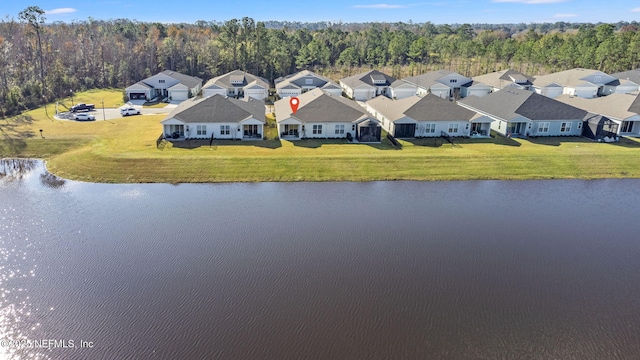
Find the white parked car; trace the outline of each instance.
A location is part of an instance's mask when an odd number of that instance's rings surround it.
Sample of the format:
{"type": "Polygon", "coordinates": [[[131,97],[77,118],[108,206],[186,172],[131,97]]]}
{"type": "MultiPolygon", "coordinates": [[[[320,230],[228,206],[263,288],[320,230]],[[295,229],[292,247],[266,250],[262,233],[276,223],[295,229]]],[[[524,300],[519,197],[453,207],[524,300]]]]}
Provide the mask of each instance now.
{"type": "Polygon", "coordinates": [[[78,114],[74,114],[74,119],[80,121],[92,121],[96,119],[95,116],[88,113],[76,113],[78,114]]]}
{"type": "Polygon", "coordinates": [[[140,110],[137,109],[132,107],[127,107],[129,108],[121,108],[120,111],[122,116],[137,115],[141,114],[140,113],[140,110]]]}

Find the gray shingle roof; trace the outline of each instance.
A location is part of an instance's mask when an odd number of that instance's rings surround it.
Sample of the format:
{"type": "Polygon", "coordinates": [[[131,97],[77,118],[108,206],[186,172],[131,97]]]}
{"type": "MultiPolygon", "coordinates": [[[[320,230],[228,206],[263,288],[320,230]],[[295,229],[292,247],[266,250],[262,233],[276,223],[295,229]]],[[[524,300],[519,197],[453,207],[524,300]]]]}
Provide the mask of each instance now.
{"type": "Polygon", "coordinates": [[[616,73],[612,74],[611,75],[619,79],[627,79],[634,82],[635,83],[640,85],[640,68],[638,69],[630,70],[616,73]]]}
{"type": "Polygon", "coordinates": [[[348,77],[341,79],[340,82],[352,88],[356,88],[358,86],[362,84],[366,84],[373,87],[382,86],[388,86],[397,80],[396,78],[390,76],[380,72],[376,70],[372,70],[367,72],[358,74],[348,77]],[[385,84],[374,84],[373,79],[382,79],[386,80],[385,84]]]}
{"type": "MultiPolygon", "coordinates": [[[[432,71],[416,76],[408,77],[402,80],[404,81],[422,88],[427,89],[434,85],[438,84],[443,85],[449,86],[450,85],[437,81],[445,76],[453,74],[458,74],[452,71],[446,70],[439,70],[437,71],[432,71]]],[[[461,86],[465,84],[455,84],[458,86],[461,86]]]]}
{"type": "Polygon", "coordinates": [[[475,110],[507,120],[522,116],[532,120],[562,120],[583,119],[587,112],[578,108],[530,91],[514,88],[510,88],[489,94],[483,97],[468,97],[459,101],[460,105],[465,105],[475,110]]]}
{"type": "Polygon", "coordinates": [[[572,69],[540,76],[536,76],[534,82],[533,82],[535,86],[544,86],[548,85],[552,83],[556,83],[565,86],[577,86],[588,81],[581,79],[590,75],[599,73],[603,75],[608,75],[597,70],[589,69],[575,68],[572,69]]]}
{"type": "Polygon", "coordinates": [[[371,107],[390,121],[395,122],[395,121],[405,117],[404,111],[416,104],[421,99],[417,96],[413,96],[397,100],[392,100],[382,95],[365,102],[371,107]]]}
{"type": "Polygon", "coordinates": [[[630,107],[628,109],[629,112],[637,114],[640,114],[640,95],[636,95],[635,99],[632,103],[630,107]]]}
{"type": "Polygon", "coordinates": [[[590,99],[575,96],[565,95],[567,94],[560,95],[554,99],[575,107],[594,113],[601,114],[611,118],[622,120],[638,114],[640,110],[640,101],[638,98],[637,94],[623,94],[615,93],[607,96],[590,99]],[[632,111],[635,103],[635,107],[637,111],[632,111]]]}
{"type": "Polygon", "coordinates": [[[247,101],[230,98],[218,94],[202,99],[184,101],[169,114],[166,119],[174,118],[182,121],[186,123],[210,123],[233,122],[239,122],[248,118],[252,117],[263,122],[265,121],[265,108],[263,102],[250,98],[247,101]]]}
{"type": "Polygon", "coordinates": [[[418,121],[454,120],[471,120],[476,114],[476,112],[466,109],[455,104],[455,103],[432,94],[428,94],[422,98],[403,113],[409,117],[418,121]]]}
{"type": "Polygon", "coordinates": [[[277,121],[281,121],[291,116],[303,122],[355,122],[367,118],[367,113],[359,106],[356,103],[341,96],[333,95],[317,88],[298,96],[300,103],[298,110],[294,116],[289,105],[290,98],[285,98],[280,100],[275,103],[277,121]]]}
{"type": "Polygon", "coordinates": [[[173,78],[177,80],[181,83],[189,87],[189,89],[192,89],[196,87],[201,84],[203,80],[197,77],[195,77],[183,74],[174,71],[168,70],[166,70],[162,72],[162,73],[173,78]]]}
{"type": "Polygon", "coordinates": [[[390,100],[383,96],[379,96],[367,102],[373,108],[389,120],[393,122],[402,118],[407,117],[417,121],[442,121],[465,120],[471,120],[476,114],[476,112],[469,110],[455,104],[455,103],[432,94],[429,94],[423,97],[414,96],[398,100],[390,100]]]}
{"type": "Polygon", "coordinates": [[[207,88],[213,84],[220,86],[226,89],[234,87],[244,87],[249,84],[255,81],[261,86],[268,90],[269,86],[269,82],[265,79],[239,70],[235,70],[230,72],[211,79],[205,84],[203,88],[207,88]],[[231,84],[232,80],[240,80],[243,82],[240,84],[231,84]]]}
{"type": "Polygon", "coordinates": [[[517,84],[525,85],[529,85],[533,84],[534,78],[521,73],[511,69],[506,70],[498,71],[491,73],[477,76],[472,79],[487,84],[495,88],[499,88],[500,89],[510,84],[515,83],[516,80],[521,80],[525,82],[520,82],[517,84]]]}
{"type": "Polygon", "coordinates": [[[332,84],[339,88],[339,86],[330,80],[307,70],[304,70],[299,72],[276,80],[276,89],[282,89],[289,88],[293,85],[297,88],[302,88],[303,86],[310,87],[324,87],[330,84],[332,84]],[[307,84],[306,80],[312,80],[311,84],[307,84]]]}

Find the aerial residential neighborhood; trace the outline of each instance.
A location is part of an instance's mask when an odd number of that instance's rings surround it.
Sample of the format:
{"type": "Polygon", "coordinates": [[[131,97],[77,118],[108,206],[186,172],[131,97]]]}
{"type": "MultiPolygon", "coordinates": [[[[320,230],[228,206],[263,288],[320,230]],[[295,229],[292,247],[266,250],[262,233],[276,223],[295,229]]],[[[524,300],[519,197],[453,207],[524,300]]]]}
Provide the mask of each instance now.
{"type": "Polygon", "coordinates": [[[4,0],[0,22],[0,359],[127,359],[338,360],[342,359],[509,360],[640,360],[640,244],[635,216],[640,213],[640,12],[638,0],[595,1],[561,0],[393,1],[359,0],[287,1],[150,1],[4,0]]]}
{"type": "MultiPolygon", "coordinates": [[[[340,79],[339,84],[314,72],[305,70],[277,79],[271,84],[265,79],[244,71],[236,70],[210,79],[203,85],[199,78],[167,70],[145,79],[125,89],[128,99],[149,101],[162,97],[177,105],[161,123],[163,137],[169,141],[205,139],[261,140],[265,138],[266,114],[272,113],[278,137],[283,140],[322,139],[346,139],[351,142],[381,142],[383,132],[392,138],[444,138],[537,137],[580,136],[596,141],[616,141],[621,136],[640,136],[640,106],[637,70],[610,75],[600,71],[577,68],[541,76],[531,76],[512,69],[507,69],[469,78],[452,71],[440,70],[399,79],[375,70],[340,79]],[[299,107],[294,111],[289,104],[290,98],[299,98],[299,107]],[[273,108],[268,105],[271,92],[275,101],[273,108]]],[[[131,107],[125,115],[141,112],[131,107]]]]}

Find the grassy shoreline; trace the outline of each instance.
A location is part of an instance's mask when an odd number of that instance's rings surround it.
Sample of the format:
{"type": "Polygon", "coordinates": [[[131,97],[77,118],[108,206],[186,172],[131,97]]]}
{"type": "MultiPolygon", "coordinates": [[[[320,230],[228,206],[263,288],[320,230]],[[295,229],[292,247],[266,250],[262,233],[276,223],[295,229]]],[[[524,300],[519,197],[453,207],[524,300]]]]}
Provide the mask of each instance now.
{"type": "Polygon", "coordinates": [[[165,115],[150,115],[84,123],[50,120],[42,108],[27,113],[22,117],[0,121],[0,158],[19,157],[40,158],[46,161],[48,170],[57,176],[73,180],[110,183],[182,183],[296,181],[459,180],[488,180],[640,178],[640,140],[624,139],[618,144],[596,143],[584,138],[507,139],[500,137],[489,139],[461,139],[453,146],[434,139],[401,140],[402,148],[395,147],[386,139],[380,144],[350,144],[343,140],[306,140],[294,142],[273,139],[253,142],[216,140],[213,145],[196,146],[192,143],[175,144],[167,143],[163,150],[156,148],[156,140],[162,131],[159,122],[165,115]]]}

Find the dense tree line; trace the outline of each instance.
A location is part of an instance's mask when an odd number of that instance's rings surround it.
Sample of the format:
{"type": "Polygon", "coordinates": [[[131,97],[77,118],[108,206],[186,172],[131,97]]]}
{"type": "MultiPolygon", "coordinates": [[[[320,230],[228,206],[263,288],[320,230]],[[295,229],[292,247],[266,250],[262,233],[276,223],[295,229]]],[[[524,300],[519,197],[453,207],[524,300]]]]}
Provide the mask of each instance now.
{"type": "Polygon", "coordinates": [[[7,116],[51,100],[67,97],[70,90],[114,87],[123,88],[166,68],[206,79],[236,69],[241,69],[272,80],[302,69],[313,69],[327,75],[343,76],[361,68],[391,67],[395,76],[401,75],[401,68],[416,74],[430,69],[447,68],[469,76],[511,67],[532,75],[576,67],[590,68],[613,72],[640,67],[640,31],[636,23],[612,24],[582,24],[578,28],[568,23],[558,23],[545,29],[538,25],[525,28],[521,26],[444,25],[401,23],[388,24],[372,23],[365,25],[320,23],[316,30],[301,26],[294,28],[270,26],[247,17],[229,20],[222,23],[199,21],[194,24],[173,24],[147,23],[121,19],[105,21],[91,19],[70,23],[57,22],[46,24],[44,12],[37,7],[29,7],[19,14],[18,19],[8,18],[0,21],[0,116],[7,116]]]}

